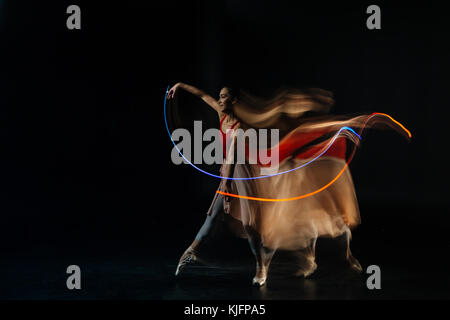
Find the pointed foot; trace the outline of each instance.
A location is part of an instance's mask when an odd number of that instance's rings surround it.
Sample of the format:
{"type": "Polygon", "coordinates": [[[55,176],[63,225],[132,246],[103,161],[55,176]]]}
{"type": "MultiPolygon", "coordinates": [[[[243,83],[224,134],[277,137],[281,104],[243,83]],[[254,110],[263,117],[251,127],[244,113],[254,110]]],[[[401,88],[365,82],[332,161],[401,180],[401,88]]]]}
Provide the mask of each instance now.
{"type": "Polygon", "coordinates": [[[314,261],[313,263],[309,269],[304,272],[303,276],[306,278],[313,274],[314,272],[317,269],[317,265],[314,261]]]}
{"type": "Polygon", "coordinates": [[[188,265],[192,264],[196,264],[198,261],[198,260],[193,249],[190,246],[184,253],[180,259],[175,272],[175,276],[179,276],[179,275],[184,268],[188,265]]]}
{"type": "Polygon", "coordinates": [[[347,259],[351,268],[359,273],[363,272],[362,271],[362,268],[360,264],[357,259],[352,256],[351,256],[347,259]]]}
{"type": "Polygon", "coordinates": [[[266,283],[266,277],[261,278],[256,276],[254,277],[252,282],[253,286],[260,287],[264,286],[266,283]]]}
{"type": "Polygon", "coordinates": [[[313,274],[317,268],[317,265],[315,261],[314,257],[311,257],[307,259],[307,264],[306,262],[304,266],[303,264],[303,268],[299,269],[295,274],[295,276],[302,276],[305,278],[306,278],[313,274]]]}

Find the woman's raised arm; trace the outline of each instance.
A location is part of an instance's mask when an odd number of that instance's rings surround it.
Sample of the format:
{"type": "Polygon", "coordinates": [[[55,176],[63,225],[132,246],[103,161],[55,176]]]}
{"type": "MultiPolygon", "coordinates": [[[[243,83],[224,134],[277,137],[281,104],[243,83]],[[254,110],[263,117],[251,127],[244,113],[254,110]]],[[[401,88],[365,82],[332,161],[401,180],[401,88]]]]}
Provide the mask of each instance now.
{"type": "Polygon", "coordinates": [[[216,99],[215,99],[203,91],[193,86],[183,83],[179,82],[170,89],[167,96],[168,99],[174,98],[175,93],[178,88],[181,88],[199,97],[203,100],[210,106],[214,109],[219,112],[220,108],[220,107],[216,99]]]}

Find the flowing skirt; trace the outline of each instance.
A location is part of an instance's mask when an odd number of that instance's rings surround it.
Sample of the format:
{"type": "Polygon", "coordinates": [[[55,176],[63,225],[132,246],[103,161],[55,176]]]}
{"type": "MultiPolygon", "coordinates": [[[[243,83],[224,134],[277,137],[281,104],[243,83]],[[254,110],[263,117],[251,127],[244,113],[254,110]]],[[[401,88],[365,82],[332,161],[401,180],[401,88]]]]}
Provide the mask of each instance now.
{"type": "MultiPolygon", "coordinates": [[[[263,245],[272,249],[295,250],[303,249],[310,245],[311,241],[321,236],[330,237],[336,237],[341,235],[349,228],[357,226],[360,222],[359,209],[353,183],[348,166],[337,180],[327,188],[317,193],[298,200],[276,201],[264,201],[241,198],[231,197],[230,215],[241,222],[243,226],[250,226],[260,234],[263,245]]],[[[284,199],[309,194],[323,187],[339,174],[345,165],[345,160],[332,157],[323,157],[302,168],[288,173],[262,179],[250,180],[234,180],[228,192],[242,196],[255,197],[269,199],[284,199]]],[[[260,169],[259,165],[237,164],[234,171],[233,177],[253,177],[258,175],[260,169]]],[[[298,167],[308,160],[288,160],[280,167],[280,171],[284,171],[298,167]]],[[[240,237],[246,237],[241,228],[235,228],[235,234],[240,237]]],[[[214,197],[212,208],[216,201],[223,201],[221,197],[214,197]]]]}

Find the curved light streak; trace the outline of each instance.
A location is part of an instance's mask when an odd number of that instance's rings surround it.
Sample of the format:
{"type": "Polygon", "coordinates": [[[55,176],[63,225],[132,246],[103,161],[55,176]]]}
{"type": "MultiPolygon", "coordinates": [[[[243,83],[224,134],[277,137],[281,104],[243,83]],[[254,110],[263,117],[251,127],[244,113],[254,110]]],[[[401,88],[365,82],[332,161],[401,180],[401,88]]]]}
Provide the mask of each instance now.
{"type": "MultiPolygon", "coordinates": [[[[407,134],[410,139],[412,136],[411,132],[400,123],[389,115],[384,113],[372,113],[365,121],[361,127],[359,133],[356,133],[352,128],[344,126],[339,130],[328,144],[326,148],[316,157],[304,164],[298,167],[285,171],[265,176],[242,178],[234,178],[221,176],[212,174],[201,169],[194,165],[187,158],[186,159],[173,140],[168,126],[166,112],[166,103],[169,86],[168,85],[164,101],[164,118],[167,131],[172,142],[179,153],[186,162],[199,171],[213,177],[230,180],[246,180],[259,179],[284,174],[301,168],[313,162],[323,155],[331,146],[343,130],[348,130],[354,133],[361,140],[361,135],[368,121],[375,116],[383,116],[387,117],[392,121],[403,129],[407,134]]],[[[312,192],[298,196],[289,198],[266,198],[246,196],[224,192],[219,190],[216,191],[216,193],[232,197],[251,200],[267,202],[277,202],[298,200],[303,199],[316,194],[326,189],[339,179],[353,158],[356,150],[356,146],[355,144],[351,155],[339,173],[329,182],[320,188],[312,192]]]]}
{"type": "MultiPolygon", "coordinates": [[[[216,193],[232,197],[244,199],[260,201],[267,202],[276,202],[289,201],[303,199],[316,194],[324,190],[330,186],[339,179],[339,178],[343,173],[348,166],[352,159],[354,155],[356,150],[356,146],[354,146],[352,153],[348,160],[345,164],[341,171],[329,182],[320,188],[312,192],[298,196],[289,198],[265,198],[246,196],[239,195],[225,192],[218,190],[217,189],[216,193]]],[[[359,133],[359,137],[361,135],[367,123],[372,117],[377,116],[385,116],[401,127],[408,135],[410,139],[413,135],[400,123],[387,114],[381,113],[372,113],[365,121],[361,127],[359,133]]]]}
{"type": "Polygon", "coordinates": [[[339,136],[343,130],[352,131],[361,141],[361,136],[355,132],[352,128],[345,126],[341,127],[329,143],[325,146],[323,151],[319,155],[307,162],[295,168],[291,169],[285,171],[263,176],[251,177],[239,178],[227,177],[213,174],[199,168],[189,161],[183,154],[179,149],[172,138],[169,127],[168,126],[166,112],[166,103],[168,91],[167,89],[164,104],[164,118],[167,131],[172,142],[179,153],[184,160],[193,167],[199,171],[210,176],[217,178],[229,180],[252,180],[266,178],[283,174],[291,172],[302,168],[311,163],[315,161],[328,151],[332,145],[339,136]]]}

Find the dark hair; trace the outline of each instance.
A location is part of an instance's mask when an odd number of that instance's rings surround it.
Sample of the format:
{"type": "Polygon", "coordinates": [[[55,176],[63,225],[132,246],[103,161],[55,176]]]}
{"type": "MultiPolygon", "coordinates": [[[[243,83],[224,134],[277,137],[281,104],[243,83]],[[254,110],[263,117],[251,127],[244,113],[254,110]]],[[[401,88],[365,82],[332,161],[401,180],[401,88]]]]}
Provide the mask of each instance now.
{"type": "Polygon", "coordinates": [[[227,88],[231,99],[239,99],[240,93],[240,89],[238,87],[227,85],[225,85],[224,88],[227,88]]]}

